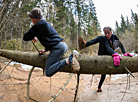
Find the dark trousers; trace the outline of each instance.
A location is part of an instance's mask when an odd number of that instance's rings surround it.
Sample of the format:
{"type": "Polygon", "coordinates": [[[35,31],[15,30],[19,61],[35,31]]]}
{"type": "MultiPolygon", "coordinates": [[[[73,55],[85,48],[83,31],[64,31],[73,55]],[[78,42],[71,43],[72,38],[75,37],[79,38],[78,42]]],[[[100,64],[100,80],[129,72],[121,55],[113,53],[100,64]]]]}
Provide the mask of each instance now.
{"type": "Polygon", "coordinates": [[[67,65],[66,60],[67,59],[61,60],[60,59],[64,53],[68,50],[68,47],[65,42],[61,42],[59,43],[53,47],[50,51],[50,55],[49,53],[46,63],[46,65],[45,72],[47,77],[50,77],[62,69],[67,65]]]}
{"type": "Polygon", "coordinates": [[[99,83],[98,88],[102,88],[101,87],[105,79],[106,75],[101,75],[101,78],[99,83]]]}

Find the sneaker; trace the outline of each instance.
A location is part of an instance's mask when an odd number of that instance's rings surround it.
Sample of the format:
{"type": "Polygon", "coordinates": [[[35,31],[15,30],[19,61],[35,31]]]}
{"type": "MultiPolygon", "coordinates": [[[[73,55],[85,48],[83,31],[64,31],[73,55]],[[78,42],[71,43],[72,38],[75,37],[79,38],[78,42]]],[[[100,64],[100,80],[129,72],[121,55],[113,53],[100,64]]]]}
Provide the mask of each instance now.
{"type": "Polygon", "coordinates": [[[102,92],[101,88],[98,88],[97,92],[102,92]]]}
{"type": "Polygon", "coordinates": [[[85,48],[86,44],[86,42],[81,35],[78,39],[79,47],[80,50],[85,48]]]}
{"type": "Polygon", "coordinates": [[[72,53],[69,57],[69,65],[70,63],[73,70],[74,73],[75,71],[75,73],[79,71],[80,70],[80,66],[78,61],[79,53],[75,50],[74,49],[72,53]]]}

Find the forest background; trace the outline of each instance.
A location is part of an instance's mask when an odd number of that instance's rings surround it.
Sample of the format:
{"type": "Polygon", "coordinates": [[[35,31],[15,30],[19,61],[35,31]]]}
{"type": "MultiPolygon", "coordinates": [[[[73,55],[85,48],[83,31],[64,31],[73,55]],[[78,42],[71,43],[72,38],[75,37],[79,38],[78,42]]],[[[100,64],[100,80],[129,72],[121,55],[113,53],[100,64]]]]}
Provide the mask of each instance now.
{"type": "MultiPolygon", "coordinates": [[[[34,7],[38,7],[42,9],[43,13],[43,19],[50,23],[56,30],[60,36],[61,37],[62,37],[67,44],[69,48],[68,52],[70,52],[75,49],[76,50],[78,50],[78,42],[77,40],[79,36],[83,36],[86,41],[92,40],[94,38],[100,35],[102,35],[101,30],[104,29],[100,27],[100,22],[99,22],[97,17],[96,8],[92,0],[1,0],[0,3],[0,48],[2,49],[6,49],[20,51],[37,51],[31,42],[31,41],[27,42],[23,41],[23,35],[30,29],[33,24],[32,24],[30,19],[27,14],[27,12],[31,11],[34,7]]],[[[126,52],[132,52],[132,51],[136,53],[138,52],[138,43],[137,45],[138,37],[138,14],[134,12],[131,9],[131,19],[128,19],[128,17],[124,18],[123,15],[119,15],[121,16],[121,21],[120,25],[116,20],[116,27],[117,28],[113,29],[113,33],[117,35],[123,44],[125,48],[126,52]]],[[[91,54],[89,55],[97,54],[98,50],[98,44],[95,45],[81,51],[81,53],[91,54]]],[[[36,45],[39,50],[44,49],[42,45],[38,42],[37,41],[36,45]]],[[[120,49],[118,52],[121,53],[120,49]]]]}

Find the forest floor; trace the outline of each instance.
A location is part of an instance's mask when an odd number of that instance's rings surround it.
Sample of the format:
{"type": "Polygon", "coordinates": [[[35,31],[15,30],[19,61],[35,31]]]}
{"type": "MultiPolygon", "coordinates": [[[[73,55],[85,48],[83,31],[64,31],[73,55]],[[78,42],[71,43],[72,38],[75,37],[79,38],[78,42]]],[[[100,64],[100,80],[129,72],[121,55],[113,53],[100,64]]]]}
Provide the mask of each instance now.
{"type": "MultiPolygon", "coordinates": [[[[77,98],[78,102],[138,102],[138,73],[134,73],[132,74],[135,76],[135,80],[134,78],[130,76],[130,81],[126,74],[116,75],[107,76],[104,83],[102,87],[103,92],[97,92],[97,89],[100,78],[100,75],[94,75],[92,79],[92,75],[82,74],[80,76],[79,86],[77,98]]],[[[19,64],[14,64],[12,65],[8,65],[4,71],[0,74],[0,102],[26,102],[27,92],[27,82],[28,76],[30,69],[23,69],[21,65],[19,64]]],[[[59,72],[50,78],[43,75],[43,70],[41,69],[34,69],[34,70],[31,77],[30,84],[30,98],[29,102],[35,102],[34,100],[41,102],[46,102],[52,98],[52,96],[56,95],[59,91],[64,85],[68,79],[71,73],[67,73],[59,72]]],[[[68,84],[58,97],[56,98],[56,102],[73,102],[74,100],[74,96],[76,88],[77,82],[77,76],[75,73],[72,78],[69,82],[68,84]]],[[[4,61],[0,61],[0,68],[3,68],[5,65],[4,61]]]]}

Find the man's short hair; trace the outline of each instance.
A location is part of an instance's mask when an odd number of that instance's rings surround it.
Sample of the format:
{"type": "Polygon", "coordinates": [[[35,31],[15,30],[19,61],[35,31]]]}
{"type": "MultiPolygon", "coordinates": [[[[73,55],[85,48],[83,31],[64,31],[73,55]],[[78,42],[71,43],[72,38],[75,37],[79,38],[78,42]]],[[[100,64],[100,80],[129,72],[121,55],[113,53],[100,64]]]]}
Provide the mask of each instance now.
{"type": "Polygon", "coordinates": [[[41,19],[42,17],[42,12],[40,8],[36,8],[32,9],[29,13],[28,11],[28,16],[31,18],[37,19],[41,19]]]}

